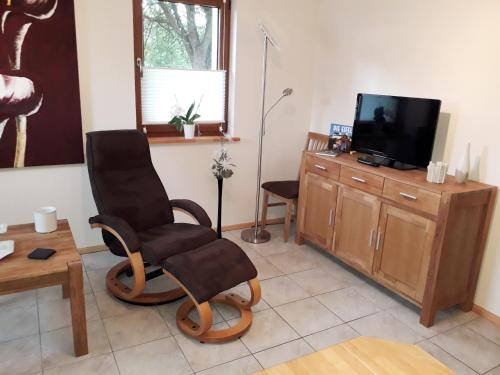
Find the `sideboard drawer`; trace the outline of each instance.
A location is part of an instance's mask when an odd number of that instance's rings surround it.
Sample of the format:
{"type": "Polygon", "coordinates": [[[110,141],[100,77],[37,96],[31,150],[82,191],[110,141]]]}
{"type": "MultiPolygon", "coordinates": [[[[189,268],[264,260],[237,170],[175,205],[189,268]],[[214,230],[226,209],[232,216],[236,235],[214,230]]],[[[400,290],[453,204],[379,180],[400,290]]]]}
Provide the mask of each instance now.
{"type": "Polygon", "coordinates": [[[388,179],[386,179],[383,191],[383,196],[396,202],[428,213],[434,215],[438,214],[440,204],[441,196],[438,194],[403,183],[388,179]]]}
{"type": "Polygon", "coordinates": [[[340,173],[340,182],[347,185],[378,195],[382,194],[384,182],[384,178],[370,173],[364,172],[348,167],[342,166],[340,173]]]}
{"type": "Polygon", "coordinates": [[[328,160],[310,155],[308,155],[306,159],[306,171],[334,180],[338,180],[340,171],[340,167],[338,164],[328,160]]]}

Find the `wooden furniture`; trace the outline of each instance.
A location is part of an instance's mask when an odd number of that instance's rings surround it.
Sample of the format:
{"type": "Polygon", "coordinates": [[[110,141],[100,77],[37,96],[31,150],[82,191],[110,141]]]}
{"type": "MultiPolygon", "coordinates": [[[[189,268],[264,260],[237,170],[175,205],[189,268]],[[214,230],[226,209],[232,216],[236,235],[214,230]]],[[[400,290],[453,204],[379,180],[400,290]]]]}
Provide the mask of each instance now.
{"type": "Polygon", "coordinates": [[[367,337],[360,337],[353,340],[342,343],[323,350],[254,374],[255,375],[337,375],[351,374],[364,375],[387,375],[391,374],[412,375],[432,374],[437,375],[450,375],[454,373],[419,347],[412,345],[393,342],[367,337]]]}
{"type": "Polygon", "coordinates": [[[145,135],[135,130],[93,131],[87,134],[87,159],[90,183],[99,215],[89,218],[90,227],[102,230],[104,241],[114,255],[127,258],[107,272],[106,283],[108,290],[119,299],[135,304],[148,305],[170,302],[188,295],[189,299],[182,304],[177,312],[177,325],[182,332],[202,342],[220,342],[239,338],[249,329],[252,322],[252,307],[258,303],[261,297],[260,285],[257,276],[257,270],[243,250],[236,244],[226,239],[219,239],[205,210],[194,202],[186,199],[170,200],[152,163],[148,141],[145,135]],[[213,330],[212,303],[226,304],[239,310],[241,320],[229,329],[213,330]],[[147,281],[162,275],[169,276],[179,287],[159,293],[145,293],[147,281]],[[248,283],[252,296],[248,301],[234,293],[222,294],[243,282],[248,283]],[[179,210],[193,217],[197,224],[175,222],[173,210],[179,210]],[[120,278],[121,273],[133,278],[133,287],[126,285],[120,278]],[[188,316],[195,308],[199,313],[199,322],[195,322],[188,316]],[[146,274],[146,265],[158,268],[146,274]]]}
{"type": "MultiPolygon", "coordinates": [[[[284,231],[283,236],[286,243],[289,237],[291,223],[293,219],[293,213],[297,206],[299,187],[299,180],[296,181],[275,181],[267,182],[262,185],[264,192],[263,196],[262,219],[261,218],[263,229],[266,225],[267,221],[267,215],[268,207],[281,206],[286,205],[286,210],[284,231]],[[278,201],[277,203],[269,203],[270,196],[278,201]]],[[[318,151],[327,149],[329,140],[327,135],[311,132],[309,131],[305,147],[305,151],[318,151]]]]}
{"type": "Polygon", "coordinates": [[[57,285],[61,285],[64,298],[70,298],[75,356],[81,356],[88,353],[85,306],[83,287],[83,273],[80,255],[77,251],[68,222],[64,220],[59,220],[57,231],[46,234],[39,234],[35,232],[33,224],[10,226],[8,232],[0,235],[0,240],[15,240],[15,253],[0,261],[0,295],[8,294],[57,285]],[[28,260],[27,255],[37,248],[53,248],[57,253],[47,260],[28,260]]]}
{"type": "Polygon", "coordinates": [[[458,184],[449,175],[444,185],[426,182],[426,173],[421,170],[401,171],[382,167],[376,168],[357,163],[357,156],[344,154],[335,158],[317,155],[313,152],[305,152],[303,158],[301,171],[296,242],[301,245],[306,240],[313,242],[342,261],[422,308],[421,323],[426,326],[432,326],[437,310],[451,307],[458,304],[465,312],[472,309],[479,271],[489,229],[497,188],[477,182],[458,184]]]}

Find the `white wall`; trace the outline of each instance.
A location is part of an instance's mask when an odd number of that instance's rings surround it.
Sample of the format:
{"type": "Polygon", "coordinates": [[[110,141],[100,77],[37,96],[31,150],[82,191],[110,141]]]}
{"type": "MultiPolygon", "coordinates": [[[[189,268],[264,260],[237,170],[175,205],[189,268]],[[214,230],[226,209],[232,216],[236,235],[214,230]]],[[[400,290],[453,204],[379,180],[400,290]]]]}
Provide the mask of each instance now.
{"type": "MultiPolygon", "coordinates": [[[[278,0],[270,2],[263,0],[233,0],[233,51],[234,55],[231,76],[232,127],[235,135],[241,137],[243,141],[229,146],[237,167],[234,177],[225,183],[224,196],[223,225],[253,221],[254,211],[257,141],[260,113],[262,36],[257,27],[257,20],[264,20],[282,44],[280,52],[273,50],[270,54],[269,100],[280,96],[283,87],[293,87],[296,93],[284,102],[268,119],[271,127],[266,138],[264,179],[296,178],[300,154],[309,125],[312,89],[311,35],[295,26],[300,23],[307,30],[313,30],[314,10],[305,10],[300,0],[278,0]]],[[[132,1],[114,0],[75,0],[78,50],[84,132],[108,129],[135,128],[134,67],[132,20],[132,1]]],[[[69,218],[78,248],[102,243],[98,231],[91,231],[87,223],[88,217],[96,213],[85,166],[75,166],[44,167],[0,171],[0,222],[15,223],[29,222],[34,209],[43,205],[56,205],[61,218],[69,218]]],[[[216,217],[217,182],[210,174],[211,157],[218,144],[203,145],[159,145],[151,147],[154,162],[171,198],[190,198],[205,207],[215,223],[216,217]]]]}
{"type": "MultiPolygon", "coordinates": [[[[467,142],[472,142],[472,158],[480,157],[479,178],[484,182],[500,186],[500,108],[499,104],[500,68],[500,2],[496,0],[473,2],[467,0],[411,1],[377,0],[320,0],[318,4],[318,24],[320,28],[316,47],[315,88],[312,115],[312,129],[326,133],[328,124],[333,121],[348,124],[353,122],[356,94],[360,92],[439,98],[443,100],[442,111],[450,114],[450,122],[444,150],[444,160],[450,162],[452,168],[458,162],[467,142]]],[[[500,316],[500,206],[498,204],[483,264],[475,302],[500,316]]]]}

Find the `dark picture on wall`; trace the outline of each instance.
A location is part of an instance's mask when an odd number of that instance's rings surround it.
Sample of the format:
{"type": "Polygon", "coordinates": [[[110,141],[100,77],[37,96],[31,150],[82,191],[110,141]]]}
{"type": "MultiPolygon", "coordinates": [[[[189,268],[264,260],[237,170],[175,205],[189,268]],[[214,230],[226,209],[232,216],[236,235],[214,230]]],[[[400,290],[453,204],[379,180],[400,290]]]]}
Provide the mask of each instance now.
{"type": "Polygon", "coordinates": [[[30,166],[70,164],[83,163],[83,144],[77,58],[74,6],[73,0],[0,0],[0,168],[20,168],[30,166]]]}

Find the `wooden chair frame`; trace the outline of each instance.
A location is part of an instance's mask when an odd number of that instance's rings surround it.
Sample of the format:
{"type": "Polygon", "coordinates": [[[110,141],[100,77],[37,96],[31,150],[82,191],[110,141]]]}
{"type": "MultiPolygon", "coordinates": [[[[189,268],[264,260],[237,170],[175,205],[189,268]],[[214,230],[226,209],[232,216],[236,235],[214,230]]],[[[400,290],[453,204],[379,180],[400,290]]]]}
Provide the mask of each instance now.
{"type": "Polygon", "coordinates": [[[253,317],[251,307],[257,304],[261,298],[261,290],[259,281],[256,279],[249,280],[248,283],[251,293],[251,297],[248,301],[237,294],[232,293],[226,294],[220,294],[216,296],[209,301],[199,304],[186,287],[174,276],[165,270],[165,274],[175,281],[183,289],[190,299],[182,304],[178,310],[176,316],[176,322],[179,329],[185,334],[200,341],[202,343],[213,343],[230,341],[239,338],[248,331],[251,326],[253,317]],[[236,325],[226,329],[218,330],[212,330],[213,320],[213,315],[210,303],[215,303],[229,305],[238,310],[240,314],[240,321],[236,325]],[[194,322],[189,316],[190,312],[196,308],[199,318],[199,323],[194,322]]]}
{"type": "MultiPolygon", "coordinates": [[[[178,310],[176,316],[177,325],[183,333],[198,340],[203,343],[208,342],[212,343],[230,341],[241,337],[251,326],[253,317],[251,307],[257,304],[261,298],[261,288],[258,279],[248,280],[251,296],[248,301],[242,297],[233,293],[217,295],[209,301],[199,304],[188,289],[177,278],[163,269],[163,274],[175,281],[179,288],[159,293],[144,293],[146,278],[144,263],[141,252],[131,252],[122,237],[111,227],[101,224],[91,224],[92,229],[100,228],[107,231],[117,238],[127,253],[128,259],[114,266],[108,273],[106,277],[106,285],[109,291],[119,299],[130,303],[142,305],[154,305],[172,302],[187,295],[190,299],[182,304],[178,310]],[[210,302],[228,305],[237,309],[240,314],[240,320],[238,324],[230,328],[221,330],[212,330],[213,320],[213,315],[210,302]],[[119,275],[132,269],[134,280],[134,285],[131,289],[119,279],[119,275]],[[195,322],[189,318],[189,313],[196,308],[201,323],[195,322]]],[[[189,212],[175,208],[173,209],[192,216],[189,212]]]]}
{"type": "Polygon", "coordinates": [[[143,258],[140,252],[131,252],[126,245],[122,237],[111,227],[101,224],[92,224],[90,227],[94,229],[99,228],[107,231],[117,238],[127,253],[128,259],[119,263],[110,269],[106,276],[106,286],[111,293],[119,299],[133,304],[144,305],[157,305],[172,302],[184,297],[186,295],[183,289],[179,288],[159,293],[144,293],[146,282],[146,276],[143,258]],[[119,277],[122,273],[129,272],[131,268],[134,280],[134,286],[131,288],[124,284],[119,277]]]}
{"type": "MultiPolygon", "coordinates": [[[[282,206],[286,206],[286,210],[283,235],[284,243],[288,241],[292,221],[296,220],[296,214],[298,203],[298,199],[289,199],[278,195],[264,189],[263,198],[263,202],[261,216],[262,227],[265,228],[267,221],[267,217],[268,207],[282,206]],[[274,203],[268,203],[271,197],[279,202],[274,203]]],[[[309,132],[307,138],[304,150],[302,151],[320,151],[328,148],[329,136],[322,134],[313,132],[309,132]]]]}

